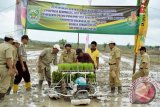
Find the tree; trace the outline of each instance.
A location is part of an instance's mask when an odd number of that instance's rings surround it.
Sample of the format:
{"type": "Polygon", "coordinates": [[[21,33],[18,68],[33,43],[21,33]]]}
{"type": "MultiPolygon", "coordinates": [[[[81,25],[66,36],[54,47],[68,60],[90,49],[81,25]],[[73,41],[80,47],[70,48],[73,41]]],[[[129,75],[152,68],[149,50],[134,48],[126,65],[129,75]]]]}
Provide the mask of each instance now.
{"type": "Polygon", "coordinates": [[[64,47],[67,42],[68,41],[64,39],[60,39],[62,40],[59,40],[59,44],[63,46],[64,47]]]}

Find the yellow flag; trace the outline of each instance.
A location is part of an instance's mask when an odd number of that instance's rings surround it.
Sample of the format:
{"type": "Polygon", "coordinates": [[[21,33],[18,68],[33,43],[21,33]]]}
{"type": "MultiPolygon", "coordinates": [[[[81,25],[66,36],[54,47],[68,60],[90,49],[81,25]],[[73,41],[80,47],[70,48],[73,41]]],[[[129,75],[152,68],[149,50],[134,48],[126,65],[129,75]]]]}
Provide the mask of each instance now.
{"type": "Polygon", "coordinates": [[[145,9],[144,13],[140,13],[142,18],[143,19],[139,19],[142,20],[139,26],[139,31],[138,35],[135,36],[135,45],[134,49],[135,53],[139,53],[138,52],[141,46],[144,46],[145,42],[146,34],[147,36],[148,24],[148,8],[147,7],[148,3],[145,7],[147,8],[145,9]]]}

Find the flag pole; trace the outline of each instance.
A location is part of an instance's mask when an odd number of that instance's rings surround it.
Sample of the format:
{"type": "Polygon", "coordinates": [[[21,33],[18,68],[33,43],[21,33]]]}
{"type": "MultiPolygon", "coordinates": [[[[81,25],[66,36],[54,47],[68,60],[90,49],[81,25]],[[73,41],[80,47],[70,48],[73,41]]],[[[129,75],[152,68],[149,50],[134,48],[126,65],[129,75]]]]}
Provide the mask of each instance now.
{"type": "MultiPolygon", "coordinates": [[[[88,45],[87,41],[86,40],[85,51],[87,51],[88,45]]],[[[92,0],[88,0],[89,4],[90,7],[92,3],[92,0]]],[[[86,37],[89,42],[89,35],[88,32],[86,37]]]]}
{"type": "Polygon", "coordinates": [[[135,73],[136,69],[137,56],[137,53],[136,52],[134,56],[134,60],[133,71],[133,75],[135,73]]]}
{"type": "Polygon", "coordinates": [[[78,39],[77,44],[77,48],[79,48],[79,32],[78,34],[78,39]]]}
{"type": "MultiPolygon", "coordinates": [[[[133,71],[133,75],[135,73],[136,69],[137,56],[137,52],[136,49],[137,51],[137,46],[135,46],[134,52],[135,50],[134,54],[134,58],[133,71]]],[[[135,35],[135,45],[136,45],[138,41],[138,37],[137,36],[139,35],[135,35]]],[[[141,0],[137,0],[137,6],[140,6],[141,0]]],[[[139,24],[139,26],[140,26],[140,25],[139,24]]]]}
{"type": "Polygon", "coordinates": [[[142,37],[146,36],[148,25],[148,19],[147,20],[146,22],[146,16],[148,18],[148,12],[148,8],[149,0],[137,0],[137,5],[141,7],[140,8],[139,14],[140,14],[139,18],[138,22],[139,20],[139,31],[137,36],[135,36],[135,57],[134,61],[133,74],[135,73],[136,67],[137,54],[139,50],[138,50],[140,47],[141,46],[145,45],[144,44],[144,40],[143,42],[139,39],[142,39],[142,37]]]}

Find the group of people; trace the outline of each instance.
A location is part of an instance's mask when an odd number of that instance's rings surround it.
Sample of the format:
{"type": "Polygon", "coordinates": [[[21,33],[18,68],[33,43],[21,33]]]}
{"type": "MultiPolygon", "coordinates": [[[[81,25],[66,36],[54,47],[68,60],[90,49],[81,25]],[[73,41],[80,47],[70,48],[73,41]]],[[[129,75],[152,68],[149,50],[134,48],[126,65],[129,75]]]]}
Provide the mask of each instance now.
{"type": "Polygon", "coordinates": [[[18,89],[18,84],[21,82],[22,78],[24,79],[25,83],[26,90],[29,91],[31,88],[30,78],[30,74],[28,69],[26,61],[27,61],[27,55],[25,47],[26,44],[28,44],[29,38],[27,35],[24,35],[21,37],[21,41],[14,39],[12,35],[9,34],[4,37],[4,42],[0,44],[0,100],[3,99],[6,94],[10,94],[10,92],[13,86],[13,92],[16,93],[17,93],[18,89]]]}
{"type": "MultiPolygon", "coordinates": [[[[26,91],[28,91],[31,89],[30,76],[26,61],[27,61],[27,55],[26,51],[25,46],[29,42],[29,38],[26,34],[21,37],[21,41],[15,40],[13,39],[12,35],[6,35],[4,39],[4,43],[0,43],[0,100],[3,99],[6,94],[9,94],[13,85],[13,93],[17,93],[18,89],[18,85],[21,81],[23,77],[25,83],[26,91]]],[[[61,49],[59,45],[57,44],[53,45],[53,47],[44,49],[40,54],[38,58],[38,63],[37,65],[39,77],[39,90],[40,88],[41,90],[44,79],[46,79],[50,88],[51,84],[51,78],[50,65],[51,63],[55,65],[63,63],[92,63],[96,69],[94,70],[99,69],[99,61],[100,53],[97,48],[97,42],[93,41],[91,43],[91,47],[85,52],[80,48],[79,48],[75,50],[73,49],[71,44],[66,44],[60,56],[59,61],[57,61],[57,55],[58,53],[61,49]]],[[[108,61],[110,71],[109,72],[109,84],[111,88],[111,93],[115,93],[115,90],[117,86],[118,88],[118,93],[122,95],[122,90],[120,78],[120,71],[121,53],[120,49],[117,47],[115,41],[110,41],[112,42],[109,42],[110,53],[109,62],[108,61]]],[[[139,71],[134,74],[132,78],[133,81],[140,77],[148,76],[149,73],[150,61],[149,55],[146,53],[146,49],[145,47],[141,47],[140,49],[141,59],[139,71]]]]}
{"type": "Polygon", "coordinates": [[[42,51],[38,59],[38,66],[39,80],[39,89],[43,88],[42,87],[43,82],[46,77],[46,79],[48,83],[49,88],[51,84],[51,78],[50,65],[51,63],[55,65],[58,63],[58,64],[65,63],[91,63],[96,67],[94,68],[98,69],[99,63],[99,52],[96,47],[97,45],[97,44],[94,40],[91,44],[91,49],[90,47],[87,51],[87,53],[83,52],[84,51],[80,48],[79,48],[75,50],[73,49],[71,44],[67,44],[66,43],[65,48],[62,52],[60,56],[59,61],[57,61],[57,53],[61,50],[59,45],[57,44],[54,45],[53,48],[47,48],[42,51]]]}

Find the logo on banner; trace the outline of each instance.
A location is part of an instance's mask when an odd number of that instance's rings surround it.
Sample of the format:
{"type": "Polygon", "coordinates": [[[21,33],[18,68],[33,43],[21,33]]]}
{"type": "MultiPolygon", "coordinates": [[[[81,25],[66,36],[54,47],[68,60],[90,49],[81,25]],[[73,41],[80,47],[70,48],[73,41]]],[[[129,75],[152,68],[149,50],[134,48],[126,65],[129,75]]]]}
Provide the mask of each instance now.
{"type": "Polygon", "coordinates": [[[128,19],[128,24],[131,26],[136,26],[137,24],[137,19],[138,19],[136,11],[132,11],[134,12],[131,12],[131,15],[128,19]]]}
{"type": "Polygon", "coordinates": [[[39,22],[40,20],[40,7],[36,6],[29,6],[28,13],[27,12],[27,17],[28,21],[32,24],[35,24],[39,22]]]}

